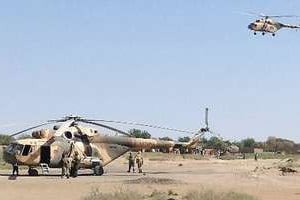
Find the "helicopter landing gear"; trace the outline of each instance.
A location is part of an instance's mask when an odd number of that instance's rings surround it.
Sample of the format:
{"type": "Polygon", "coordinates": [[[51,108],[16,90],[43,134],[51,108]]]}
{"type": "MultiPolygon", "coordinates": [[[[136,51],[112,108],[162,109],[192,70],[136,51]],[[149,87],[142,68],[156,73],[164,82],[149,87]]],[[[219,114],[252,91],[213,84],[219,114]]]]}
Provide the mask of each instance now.
{"type": "Polygon", "coordinates": [[[31,176],[38,176],[38,172],[37,169],[31,168],[31,166],[28,170],[28,175],[31,176]]]}
{"type": "Polygon", "coordinates": [[[252,34],[257,35],[257,33],[255,32],[252,34]]]}
{"type": "Polygon", "coordinates": [[[262,32],[263,37],[265,34],[265,32],[262,32]]]}
{"type": "Polygon", "coordinates": [[[102,176],[104,172],[103,167],[99,165],[97,165],[96,167],[95,165],[94,171],[94,175],[97,176],[102,176]]]}
{"type": "Polygon", "coordinates": [[[273,38],[275,35],[275,33],[272,33],[273,38]]]}

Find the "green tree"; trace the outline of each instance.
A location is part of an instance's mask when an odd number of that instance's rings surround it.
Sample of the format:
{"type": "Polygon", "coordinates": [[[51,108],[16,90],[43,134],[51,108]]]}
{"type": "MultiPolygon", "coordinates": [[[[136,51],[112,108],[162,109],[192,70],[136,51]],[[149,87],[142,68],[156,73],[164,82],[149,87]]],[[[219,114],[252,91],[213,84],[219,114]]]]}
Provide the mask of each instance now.
{"type": "Polygon", "coordinates": [[[208,144],[208,139],[204,137],[202,137],[200,142],[200,146],[203,148],[207,148],[208,144]]]}
{"type": "Polygon", "coordinates": [[[0,145],[7,145],[11,143],[14,139],[15,138],[8,136],[10,135],[0,134],[0,145]]]}
{"type": "Polygon", "coordinates": [[[240,148],[242,153],[249,153],[253,152],[253,150],[256,145],[256,141],[252,138],[247,138],[242,140],[241,141],[239,146],[240,148]]]}
{"type": "Polygon", "coordinates": [[[165,136],[167,137],[162,137],[158,139],[160,140],[169,141],[173,141],[173,139],[169,137],[165,136]]]}
{"type": "Polygon", "coordinates": [[[247,138],[241,141],[241,142],[244,148],[254,148],[254,147],[256,143],[254,139],[252,138],[247,138]]]}
{"type": "Polygon", "coordinates": [[[179,137],[178,140],[180,142],[188,142],[192,139],[190,137],[186,136],[184,137],[179,137]]]}
{"type": "Polygon", "coordinates": [[[219,138],[214,136],[210,138],[207,142],[207,148],[218,149],[216,150],[221,150],[225,151],[225,150],[227,146],[225,142],[219,138]]]}
{"type": "Polygon", "coordinates": [[[285,139],[273,137],[268,137],[268,138],[265,144],[266,148],[265,147],[266,151],[280,152],[282,151],[288,153],[294,153],[298,151],[297,146],[293,141],[285,139]]]}
{"type": "Polygon", "coordinates": [[[17,139],[25,139],[32,138],[32,135],[30,134],[22,134],[18,136],[17,139]]]}
{"type": "Polygon", "coordinates": [[[131,129],[130,131],[129,129],[129,133],[132,137],[133,136],[137,138],[142,138],[147,139],[151,138],[151,134],[148,132],[144,130],[136,129],[131,129]]]}

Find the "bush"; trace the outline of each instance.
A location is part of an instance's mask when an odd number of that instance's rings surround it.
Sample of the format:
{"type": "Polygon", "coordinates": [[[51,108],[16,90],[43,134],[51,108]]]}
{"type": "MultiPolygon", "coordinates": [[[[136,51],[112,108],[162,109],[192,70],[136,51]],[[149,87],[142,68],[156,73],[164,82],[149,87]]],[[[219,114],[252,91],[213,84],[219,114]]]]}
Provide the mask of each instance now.
{"type": "Polygon", "coordinates": [[[143,197],[139,193],[130,191],[125,191],[122,189],[119,190],[113,193],[103,193],[98,190],[100,189],[93,189],[91,193],[87,196],[82,199],[87,200],[141,200],[143,197]]]}
{"type": "Polygon", "coordinates": [[[183,197],[171,190],[167,191],[169,192],[164,192],[155,190],[149,195],[142,195],[134,191],[126,191],[121,189],[113,193],[103,193],[98,190],[100,189],[94,189],[89,195],[83,198],[85,200],[113,200],[111,199],[118,200],[165,200],[169,199],[184,200],[257,200],[257,198],[247,194],[232,192],[225,192],[227,193],[220,192],[216,192],[212,190],[194,191],[189,192],[184,196],[183,197]]]}
{"type": "Polygon", "coordinates": [[[7,145],[11,143],[14,139],[14,138],[9,136],[9,135],[0,134],[0,145],[7,145]]]}
{"type": "Polygon", "coordinates": [[[3,148],[4,147],[0,146],[0,169],[10,169],[11,167],[11,165],[7,163],[3,160],[3,148]]]}
{"type": "Polygon", "coordinates": [[[238,193],[234,192],[220,193],[218,193],[212,190],[206,190],[199,192],[198,191],[194,192],[190,192],[185,196],[182,198],[185,200],[256,200],[256,198],[247,194],[238,193]]]}

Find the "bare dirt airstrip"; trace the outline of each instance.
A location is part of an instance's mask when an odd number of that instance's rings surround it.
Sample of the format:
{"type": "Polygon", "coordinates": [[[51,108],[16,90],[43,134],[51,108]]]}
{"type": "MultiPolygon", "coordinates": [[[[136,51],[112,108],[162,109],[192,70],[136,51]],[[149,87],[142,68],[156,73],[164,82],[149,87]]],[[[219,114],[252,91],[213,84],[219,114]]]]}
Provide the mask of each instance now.
{"type": "MultiPolygon", "coordinates": [[[[126,158],[120,158],[109,165],[105,167],[105,174],[100,177],[85,175],[79,176],[78,178],[62,179],[54,173],[59,174],[59,170],[52,170],[51,175],[35,177],[20,176],[15,180],[9,180],[9,170],[1,170],[0,182],[0,186],[1,199],[46,200],[75,199],[81,199],[96,188],[104,192],[112,192],[116,190],[126,190],[137,191],[144,194],[149,193],[155,190],[164,192],[169,190],[176,191],[176,193],[183,194],[188,191],[195,190],[212,189],[218,192],[232,191],[250,194],[262,200],[300,200],[300,173],[283,175],[279,172],[277,166],[280,160],[260,160],[257,162],[251,159],[245,160],[221,160],[213,159],[205,160],[173,159],[169,160],[153,159],[150,160],[146,158],[144,168],[145,174],[129,174],[126,172],[127,168],[126,158]]],[[[26,169],[21,172],[26,175],[26,169]]],[[[87,170],[82,173],[89,173],[87,170]]]]}

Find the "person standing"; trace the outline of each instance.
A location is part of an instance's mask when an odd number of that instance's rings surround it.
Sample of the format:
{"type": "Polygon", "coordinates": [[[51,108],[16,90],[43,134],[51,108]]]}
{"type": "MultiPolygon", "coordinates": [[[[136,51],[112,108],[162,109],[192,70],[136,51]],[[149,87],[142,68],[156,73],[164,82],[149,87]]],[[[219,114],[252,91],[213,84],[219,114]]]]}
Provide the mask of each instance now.
{"type": "Polygon", "coordinates": [[[141,173],[142,173],[143,158],[141,154],[141,151],[139,151],[135,157],[135,160],[138,167],[138,172],[141,173]]]}
{"type": "Polygon", "coordinates": [[[16,159],[12,164],[13,169],[12,174],[13,176],[18,176],[19,174],[18,163],[16,159]],[[15,174],[16,172],[16,175],[15,174]]]}
{"type": "Polygon", "coordinates": [[[221,154],[221,150],[219,149],[218,148],[217,155],[217,159],[220,159],[221,154]]]}
{"type": "Polygon", "coordinates": [[[61,177],[62,179],[65,175],[68,179],[70,176],[70,174],[72,162],[72,158],[68,156],[67,157],[65,153],[63,154],[62,155],[62,173],[61,177]]]}
{"type": "Polygon", "coordinates": [[[258,159],[258,155],[257,151],[254,155],[254,160],[257,161],[258,159]]]}
{"type": "Polygon", "coordinates": [[[129,167],[127,172],[130,173],[131,171],[131,167],[134,174],[135,171],[134,166],[135,165],[134,160],[134,156],[133,158],[132,152],[129,152],[129,156],[128,159],[129,163],[129,167]]]}
{"type": "Polygon", "coordinates": [[[72,162],[72,169],[73,167],[72,173],[73,171],[72,175],[73,177],[77,177],[78,175],[78,171],[80,164],[81,159],[80,158],[79,154],[76,150],[74,153],[74,156],[72,162]]]}

